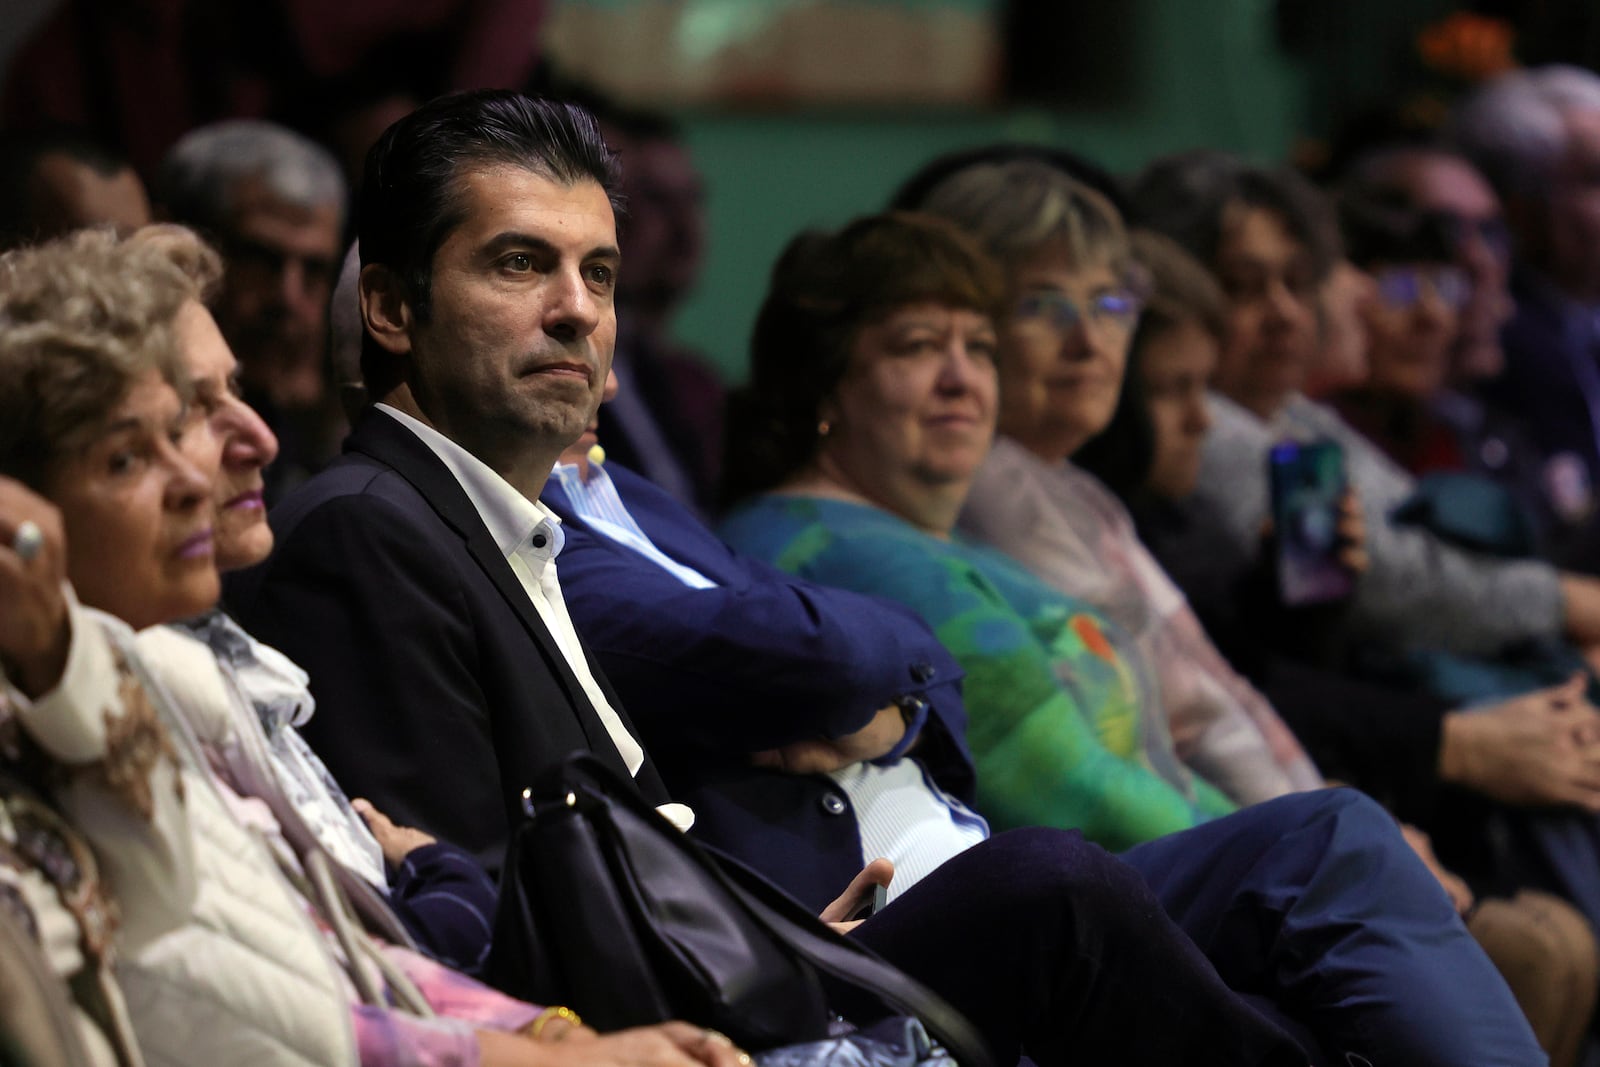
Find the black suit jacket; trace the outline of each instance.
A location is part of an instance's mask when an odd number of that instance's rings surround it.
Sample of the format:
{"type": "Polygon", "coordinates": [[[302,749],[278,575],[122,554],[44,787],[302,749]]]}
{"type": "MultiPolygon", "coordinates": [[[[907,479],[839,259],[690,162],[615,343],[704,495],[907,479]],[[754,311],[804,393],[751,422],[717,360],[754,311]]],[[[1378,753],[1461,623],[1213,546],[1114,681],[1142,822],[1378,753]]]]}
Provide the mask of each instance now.
{"type": "MultiPolygon", "coordinates": [[[[227,591],[228,604],[248,630],[306,668],[318,710],[303,732],[349,795],[367,797],[399,824],[412,825],[471,850],[493,873],[498,872],[523,789],[571,750],[590,750],[626,776],[614,743],[471,502],[448,468],[411,431],[383,412],[370,411],[352,433],[339,460],[288,496],[270,515],[278,546],[266,562],[232,578],[227,591]]],[[[652,804],[668,797],[649,759],[633,780],[652,804]]],[[[592,656],[589,664],[612,706],[628,720],[592,656]]]]}

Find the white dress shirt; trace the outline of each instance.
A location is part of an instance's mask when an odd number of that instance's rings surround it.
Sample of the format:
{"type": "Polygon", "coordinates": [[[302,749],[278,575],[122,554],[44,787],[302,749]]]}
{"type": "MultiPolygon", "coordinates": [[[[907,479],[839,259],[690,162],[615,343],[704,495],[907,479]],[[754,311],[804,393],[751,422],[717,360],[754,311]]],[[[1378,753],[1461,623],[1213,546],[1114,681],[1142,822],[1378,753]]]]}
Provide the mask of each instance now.
{"type": "Polygon", "coordinates": [[[385,403],[375,406],[413,432],[447,466],[469,498],[582,687],[631,774],[637,774],[645,759],[641,745],[628,731],[595,680],[563,601],[555,560],[564,541],[559,519],[538,501],[530,501],[484,463],[445,435],[385,403]]]}

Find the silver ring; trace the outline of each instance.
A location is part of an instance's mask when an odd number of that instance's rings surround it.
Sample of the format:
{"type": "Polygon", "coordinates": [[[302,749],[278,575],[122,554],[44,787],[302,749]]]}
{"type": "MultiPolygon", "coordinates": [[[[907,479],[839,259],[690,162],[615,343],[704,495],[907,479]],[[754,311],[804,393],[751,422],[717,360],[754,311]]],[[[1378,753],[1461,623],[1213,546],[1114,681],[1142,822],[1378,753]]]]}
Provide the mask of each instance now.
{"type": "Polygon", "coordinates": [[[31,520],[25,520],[18,525],[11,541],[10,547],[24,563],[29,562],[39,555],[44,545],[44,534],[38,524],[31,520]]]}

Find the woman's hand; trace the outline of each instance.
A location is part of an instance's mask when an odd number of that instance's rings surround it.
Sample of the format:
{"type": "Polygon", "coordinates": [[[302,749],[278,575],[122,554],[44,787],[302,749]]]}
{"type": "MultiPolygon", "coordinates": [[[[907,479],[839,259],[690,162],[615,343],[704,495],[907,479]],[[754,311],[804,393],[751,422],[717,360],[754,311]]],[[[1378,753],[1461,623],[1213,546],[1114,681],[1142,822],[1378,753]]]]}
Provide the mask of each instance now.
{"type": "Polygon", "coordinates": [[[1359,576],[1370,568],[1370,556],[1366,547],[1367,536],[1364,512],[1358,492],[1352,487],[1346,489],[1339,502],[1336,532],[1337,540],[1336,554],[1340,563],[1353,574],[1359,576]]]}
{"type": "Polygon", "coordinates": [[[1600,721],[1600,712],[1583,697],[1587,678],[1580,673],[1562,685],[1521,696],[1486,709],[1449,713],[1443,723],[1438,772],[1442,779],[1464,785],[1503,802],[1518,805],[1571,805],[1600,814],[1600,721]]]}
{"type": "Polygon", "coordinates": [[[582,1027],[569,1031],[560,1041],[532,1040],[519,1034],[482,1031],[478,1032],[482,1067],[698,1067],[749,1067],[750,1057],[720,1033],[675,1021],[601,1035],[582,1027]]]}
{"type": "Polygon", "coordinates": [[[13,683],[28,697],[38,697],[57,685],[65,668],[70,642],[70,625],[63,587],[66,571],[66,546],[60,514],[53,505],[14,480],[0,477],[0,656],[13,683]],[[19,530],[30,529],[38,533],[18,538],[19,530]]]}
{"type": "Polygon", "coordinates": [[[419,848],[436,843],[436,838],[414,828],[398,826],[364,798],[356,798],[351,801],[352,806],[361,816],[377,840],[386,862],[392,866],[399,866],[410,853],[419,848]]]}

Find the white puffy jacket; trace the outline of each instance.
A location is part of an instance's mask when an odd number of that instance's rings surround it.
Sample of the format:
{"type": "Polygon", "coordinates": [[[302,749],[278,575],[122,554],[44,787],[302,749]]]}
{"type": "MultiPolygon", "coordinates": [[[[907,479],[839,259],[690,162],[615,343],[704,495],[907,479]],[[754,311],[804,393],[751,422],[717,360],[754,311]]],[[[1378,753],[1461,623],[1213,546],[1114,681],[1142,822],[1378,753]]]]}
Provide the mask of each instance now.
{"type": "Polygon", "coordinates": [[[235,815],[245,803],[212,780],[194,737],[121,623],[73,603],[73,642],[66,673],[57,688],[35,703],[12,697],[24,726],[65,768],[81,767],[55,799],[94,847],[125,918],[116,938],[116,972],[148,1067],[353,1067],[358,1061],[346,984],[304,905],[260,840],[235,815]],[[150,732],[140,730],[152,707],[170,735],[176,753],[155,753],[150,732]]]}

